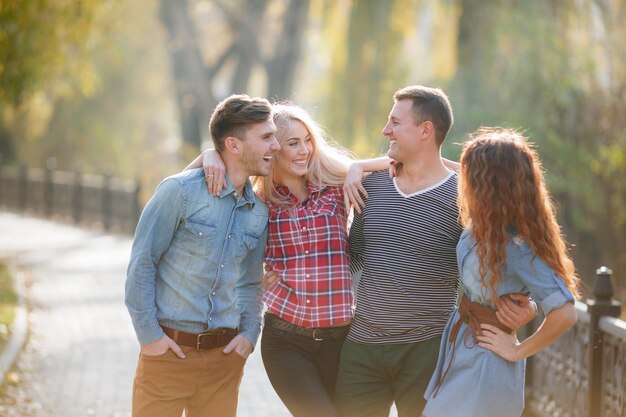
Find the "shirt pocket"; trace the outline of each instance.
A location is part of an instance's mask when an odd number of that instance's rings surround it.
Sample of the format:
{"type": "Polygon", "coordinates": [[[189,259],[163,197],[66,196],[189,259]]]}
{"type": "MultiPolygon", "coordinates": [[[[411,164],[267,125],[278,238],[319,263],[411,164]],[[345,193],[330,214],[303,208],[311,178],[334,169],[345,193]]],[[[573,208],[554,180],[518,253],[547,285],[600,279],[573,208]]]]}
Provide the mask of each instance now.
{"type": "Polygon", "coordinates": [[[214,238],[217,232],[217,226],[192,220],[187,220],[184,225],[184,236],[180,243],[181,247],[185,250],[191,253],[201,255],[206,255],[214,244],[214,238]]]}
{"type": "Polygon", "coordinates": [[[242,238],[242,242],[237,253],[237,259],[242,260],[246,255],[257,247],[259,242],[259,237],[249,233],[244,232],[242,238]]]}

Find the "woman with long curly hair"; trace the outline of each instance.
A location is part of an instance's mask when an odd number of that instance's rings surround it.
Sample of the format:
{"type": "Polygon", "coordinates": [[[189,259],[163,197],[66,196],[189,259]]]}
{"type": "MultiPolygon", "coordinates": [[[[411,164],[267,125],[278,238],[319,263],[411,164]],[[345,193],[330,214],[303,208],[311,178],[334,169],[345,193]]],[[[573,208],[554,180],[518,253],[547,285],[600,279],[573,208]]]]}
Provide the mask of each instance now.
{"type": "Polygon", "coordinates": [[[555,215],[555,210],[544,181],[540,159],[527,139],[514,130],[498,128],[481,128],[473,134],[462,151],[459,193],[459,204],[461,220],[465,228],[457,247],[457,260],[464,291],[459,307],[451,317],[444,332],[437,366],[425,395],[428,402],[422,414],[426,417],[519,417],[523,411],[525,359],[550,345],[577,321],[574,300],[578,295],[578,281],[555,215]],[[545,319],[537,331],[522,342],[518,341],[514,332],[498,323],[494,313],[494,303],[497,297],[514,293],[530,294],[544,312],[545,319]]]}

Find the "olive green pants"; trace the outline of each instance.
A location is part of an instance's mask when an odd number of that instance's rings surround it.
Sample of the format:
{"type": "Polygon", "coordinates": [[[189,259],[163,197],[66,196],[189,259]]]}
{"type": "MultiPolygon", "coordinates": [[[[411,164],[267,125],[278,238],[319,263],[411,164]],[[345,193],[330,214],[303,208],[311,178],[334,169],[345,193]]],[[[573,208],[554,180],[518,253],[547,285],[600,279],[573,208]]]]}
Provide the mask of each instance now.
{"type": "Polygon", "coordinates": [[[362,344],[347,340],[343,346],[336,388],[336,404],[341,417],[388,417],[393,402],[395,402],[399,417],[420,416],[425,405],[424,393],[436,365],[441,338],[437,337],[423,342],[385,345],[362,344]]]}

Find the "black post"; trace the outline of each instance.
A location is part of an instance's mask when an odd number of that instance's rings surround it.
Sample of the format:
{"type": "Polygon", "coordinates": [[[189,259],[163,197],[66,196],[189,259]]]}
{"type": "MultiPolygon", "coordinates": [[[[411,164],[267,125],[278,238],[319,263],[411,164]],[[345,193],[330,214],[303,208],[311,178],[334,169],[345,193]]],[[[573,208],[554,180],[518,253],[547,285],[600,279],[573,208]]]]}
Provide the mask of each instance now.
{"type": "Polygon", "coordinates": [[[23,211],[26,209],[28,193],[28,169],[25,165],[20,165],[19,172],[18,187],[17,194],[17,206],[18,210],[23,211]]]}
{"type": "Polygon", "coordinates": [[[112,192],[111,188],[112,180],[112,170],[106,167],[105,171],[102,192],[101,196],[102,196],[101,204],[102,210],[102,220],[105,231],[109,231],[111,227],[112,210],[112,192]]]}
{"type": "Polygon", "coordinates": [[[74,173],[74,181],[72,201],[72,214],[73,220],[75,224],[79,224],[82,220],[83,204],[83,197],[82,174],[83,169],[80,161],[76,166],[74,173]]]}
{"type": "Polygon", "coordinates": [[[138,177],[135,181],[135,187],[132,198],[133,200],[133,206],[131,215],[130,230],[129,230],[131,234],[134,234],[137,225],[141,214],[141,205],[140,201],[141,185],[140,180],[138,177]]]}
{"type": "Polygon", "coordinates": [[[599,321],[602,316],[618,317],[621,313],[621,307],[619,303],[612,299],[614,292],[613,286],[611,280],[612,271],[604,266],[596,270],[597,277],[593,292],[596,299],[587,300],[588,310],[590,317],[590,339],[589,363],[590,367],[589,372],[589,387],[588,416],[599,416],[601,408],[602,389],[602,342],[603,338],[602,333],[599,328],[599,321]]]}
{"type": "Polygon", "coordinates": [[[3,172],[3,166],[2,164],[3,160],[3,156],[0,152],[0,208],[3,204],[3,200],[4,201],[6,197],[3,194],[3,185],[4,181],[3,172]]]}
{"type": "Polygon", "coordinates": [[[49,218],[52,215],[54,202],[54,197],[53,174],[56,167],[56,159],[53,157],[51,157],[46,160],[44,183],[43,186],[43,203],[44,215],[49,218]]]}

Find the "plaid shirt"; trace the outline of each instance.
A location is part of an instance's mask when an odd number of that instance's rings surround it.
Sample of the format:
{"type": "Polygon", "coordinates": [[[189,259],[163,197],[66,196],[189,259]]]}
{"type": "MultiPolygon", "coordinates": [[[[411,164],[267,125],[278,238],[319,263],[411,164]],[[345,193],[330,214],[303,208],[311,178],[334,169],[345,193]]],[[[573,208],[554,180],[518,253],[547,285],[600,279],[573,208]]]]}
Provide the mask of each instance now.
{"type": "Polygon", "coordinates": [[[280,185],[276,188],[281,193],[292,198],[294,206],[283,208],[269,204],[269,216],[268,239],[266,251],[266,263],[281,276],[281,280],[265,292],[263,299],[269,311],[294,324],[305,327],[327,327],[351,318],[353,314],[353,296],[349,260],[346,211],[344,207],[343,190],[337,187],[308,187],[309,195],[301,204],[296,197],[290,194],[287,187],[280,185]]]}

